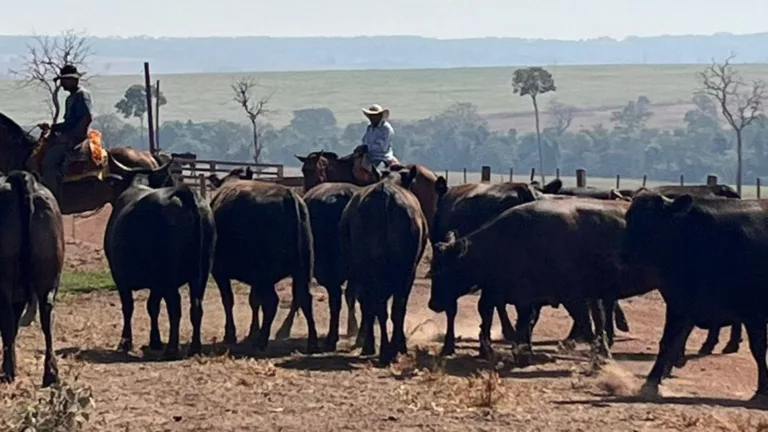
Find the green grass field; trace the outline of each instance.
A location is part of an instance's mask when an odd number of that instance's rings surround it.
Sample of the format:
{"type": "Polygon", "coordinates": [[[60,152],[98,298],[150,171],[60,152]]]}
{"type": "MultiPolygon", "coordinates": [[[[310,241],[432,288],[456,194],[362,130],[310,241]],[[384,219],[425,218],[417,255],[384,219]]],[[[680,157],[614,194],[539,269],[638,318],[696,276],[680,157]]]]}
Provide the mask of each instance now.
{"type": "MultiPolygon", "coordinates": [[[[334,111],[341,125],[364,120],[359,109],[376,102],[391,108],[393,119],[411,120],[428,117],[457,102],[471,102],[478,106],[482,114],[489,116],[495,128],[518,127],[530,127],[530,118],[518,116],[532,111],[530,100],[512,94],[510,83],[513,67],[418,70],[294,72],[256,74],[265,94],[274,92],[269,120],[277,126],[285,125],[291,118],[293,109],[327,107],[334,111]]],[[[607,119],[610,109],[645,94],[654,104],[678,106],[687,104],[700,84],[696,74],[704,69],[704,65],[629,65],[625,66],[568,66],[548,67],[555,77],[558,93],[541,98],[544,106],[554,98],[588,111],[594,118],[577,119],[585,125],[607,119]]],[[[206,121],[222,119],[238,121],[245,120],[239,108],[231,99],[230,85],[236,74],[156,75],[169,102],[161,111],[161,120],[206,121]]],[[[0,110],[24,125],[46,120],[46,110],[42,103],[43,95],[27,89],[18,89],[14,81],[0,78],[0,110]]],[[[90,85],[98,113],[114,112],[113,106],[130,85],[144,82],[142,75],[94,77],[90,85]]],[[[759,78],[768,80],[768,65],[744,65],[739,68],[747,79],[759,78]]],[[[680,122],[683,110],[661,108],[651,123],[662,121],[662,117],[673,117],[673,121],[680,122]]]]}

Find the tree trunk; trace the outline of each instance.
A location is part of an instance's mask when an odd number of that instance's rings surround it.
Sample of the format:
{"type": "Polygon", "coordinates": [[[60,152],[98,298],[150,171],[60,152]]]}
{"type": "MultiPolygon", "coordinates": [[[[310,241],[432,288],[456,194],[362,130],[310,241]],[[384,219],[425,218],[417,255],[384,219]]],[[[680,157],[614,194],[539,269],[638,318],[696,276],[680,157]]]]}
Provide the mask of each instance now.
{"type": "Polygon", "coordinates": [[[539,159],[539,167],[541,179],[542,187],[545,183],[545,180],[543,162],[543,154],[542,147],[540,130],[539,113],[537,101],[536,97],[532,95],[532,99],[535,113],[535,122],[537,138],[538,149],[539,159]]]}
{"type": "Polygon", "coordinates": [[[737,187],[737,192],[741,197],[742,191],[743,169],[742,146],[742,132],[741,128],[736,130],[737,140],[737,177],[736,181],[737,187]]]}
{"type": "Polygon", "coordinates": [[[252,120],[253,143],[254,147],[254,160],[256,164],[260,163],[260,159],[261,147],[259,141],[258,131],[258,127],[256,121],[252,120]]]}

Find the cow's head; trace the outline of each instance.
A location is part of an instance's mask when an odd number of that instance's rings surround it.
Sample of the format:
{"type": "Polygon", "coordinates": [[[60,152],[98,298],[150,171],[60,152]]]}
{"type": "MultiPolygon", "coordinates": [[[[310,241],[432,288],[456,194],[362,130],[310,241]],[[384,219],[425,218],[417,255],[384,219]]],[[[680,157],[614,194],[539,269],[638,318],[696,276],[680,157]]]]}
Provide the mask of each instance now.
{"type": "Polygon", "coordinates": [[[447,234],[445,241],[433,246],[433,256],[430,269],[430,273],[432,281],[431,292],[428,307],[435,312],[442,312],[456,307],[456,303],[459,297],[469,293],[475,284],[470,279],[465,269],[464,261],[471,245],[466,238],[458,239],[456,232],[452,231],[447,234]]]}
{"type": "Polygon", "coordinates": [[[207,178],[213,189],[218,189],[224,184],[229,181],[240,180],[251,180],[253,177],[253,173],[250,169],[250,167],[245,169],[241,168],[235,168],[230,171],[227,175],[221,178],[214,174],[210,174],[207,178]]]}
{"type": "Polygon", "coordinates": [[[625,216],[627,224],[622,247],[622,257],[625,264],[632,266],[653,267],[666,261],[666,257],[676,249],[680,239],[679,221],[687,216],[693,205],[693,198],[686,194],[670,200],[657,192],[643,191],[635,196],[625,216]]]}
{"type": "MultiPolygon", "coordinates": [[[[120,165],[121,169],[121,174],[109,174],[104,181],[112,187],[112,195],[111,202],[118,198],[122,193],[137,181],[144,185],[154,189],[165,187],[175,186],[175,176],[181,173],[181,165],[173,161],[168,161],[163,165],[155,169],[141,168],[130,168],[120,165]]],[[[115,161],[113,162],[119,164],[119,162],[115,161]]]]}

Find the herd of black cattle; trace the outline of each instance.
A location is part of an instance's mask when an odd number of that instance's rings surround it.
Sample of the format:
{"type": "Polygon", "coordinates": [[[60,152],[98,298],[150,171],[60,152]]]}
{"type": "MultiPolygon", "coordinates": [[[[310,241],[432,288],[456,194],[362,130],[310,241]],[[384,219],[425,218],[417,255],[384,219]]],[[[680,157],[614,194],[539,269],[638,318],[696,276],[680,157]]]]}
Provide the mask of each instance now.
{"type": "MultiPolygon", "coordinates": [[[[404,328],[406,307],[418,264],[429,242],[432,248],[430,310],[447,313],[448,323],[442,355],[451,355],[455,349],[454,323],[459,297],[480,289],[480,356],[492,356],[490,333],[494,310],[500,317],[505,338],[531,348],[531,334],[542,306],[565,306],[575,322],[568,338],[592,341],[607,356],[614,337],[614,321],[620,330],[629,330],[618,300],[659,290],[666,304],[666,318],[657,358],[642,390],[656,395],[662,377],[683,364],[685,343],[694,326],[710,330],[701,353],[712,353],[721,326],[732,325],[731,339],[724,352],[738,351],[743,323],[758,370],[757,398],[768,397],[768,368],[766,364],[766,325],[768,302],[768,201],[742,199],[728,186],[669,186],[629,191],[564,188],[558,179],[544,186],[537,183],[467,184],[453,187],[419,165],[383,173],[380,181],[363,187],[344,182],[308,185],[303,196],[288,187],[252,179],[252,174],[237,169],[222,179],[210,177],[216,190],[209,204],[186,185],[175,186],[138,175],[114,203],[104,239],[105,253],[121,300],[124,322],[119,349],[132,349],[133,290],[149,288],[150,348],[163,349],[158,326],[161,299],[166,303],[170,326],[166,357],[179,357],[180,287],[188,283],[193,333],[188,355],[201,352],[202,300],[210,273],[218,286],[226,316],[224,342],[237,342],[231,280],[249,284],[252,320],[248,337],[258,349],[266,349],[279,302],[274,284],[287,277],[292,277],[292,306],[276,337],[287,337],[299,308],[307,320],[309,353],[319,351],[310,291],[312,277],[329,292],[330,323],[324,349],[336,350],[343,293],[349,310],[346,334],[356,335],[363,356],[375,353],[374,322],[380,325],[379,361],[385,365],[407,349],[404,328]],[[517,326],[511,324],[504,308],[509,303],[517,308],[517,326]],[[354,310],[358,300],[363,313],[359,332],[354,310]],[[390,340],[387,329],[389,299],[393,329],[390,340]]],[[[40,321],[46,344],[43,386],[56,382],[58,373],[52,346],[51,314],[63,264],[64,247],[61,214],[50,192],[30,173],[16,171],[0,179],[0,316],[4,353],[2,382],[15,379],[14,342],[22,312],[33,296],[40,299],[40,321]]]]}

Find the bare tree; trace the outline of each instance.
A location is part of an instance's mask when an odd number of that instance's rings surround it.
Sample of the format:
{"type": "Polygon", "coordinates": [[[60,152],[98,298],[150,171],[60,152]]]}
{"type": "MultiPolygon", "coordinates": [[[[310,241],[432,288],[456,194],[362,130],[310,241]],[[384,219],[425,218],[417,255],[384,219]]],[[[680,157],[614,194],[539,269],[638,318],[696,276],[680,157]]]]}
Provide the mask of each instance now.
{"type": "Polygon", "coordinates": [[[548,112],[554,123],[554,130],[558,136],[562,136],[568,129],[571,125],[576,111],[575,107],[561,103],[557,101],[553,101],[550,105],[548,112]]]}
{"type": "MultiPolygon", "coordinates": [[[[59,97],[61,87],[59,82],[54,82],[54,79],[65,64],[75,65],[80,71],[86,67],[89,57],[93,54],[89,39],[85,33],[78,33],[72,30],[67,30],[57,37],[45,36],[35,36],[33,43],[27,45],[28,52],[24,57],[19,70],[11,70],[10,74],[20,79],[20,86],[40,89],[48,94],[45,102],[52,119],[52,123],[56,123],[61,112],[59,97]]],[[[82,81],[87,82],[87,77],[83,77],[82,81]]]]}
{"type": "Polygon", "coordinates": [[[231,86],[234,94],[233,100],[241,106],[245,112],[252,126],[253,131],[254,161],[260,164],[263,147],[261,140],[261,133],[259,125],[259,118],[264,116],[271,111],[267,107],[272,94],[267,95],[256,100],[254,94],[254,89],[259,86],[257,80],[253,77],[242,77],[235,80],[231,86]]]}
{"type": "Polygon", "coordinates": [[[703,93],[715,99],[724,118],[735,132],[737,141],[737,167],[736,180],[738,194],[742,193],[743,170],[742,133],[745,128],[760,117],[763,109],[763,102],[766,83],[761,80],[756,80],[748,84],[743,79],[731,63],[735,55],[731,54],[723,63],[719,64],[713,61],[712,65],[699,74],[703,84],[702,94],[703,93]]]}

